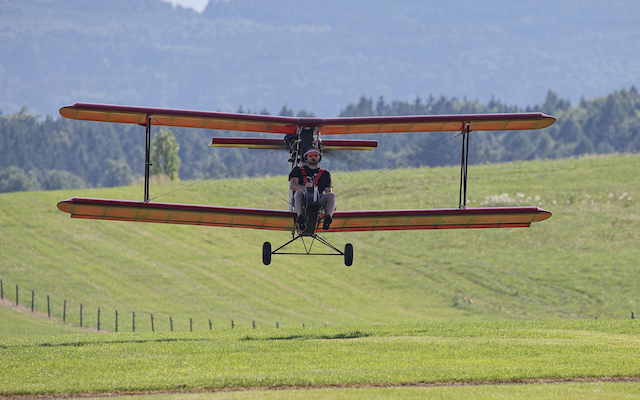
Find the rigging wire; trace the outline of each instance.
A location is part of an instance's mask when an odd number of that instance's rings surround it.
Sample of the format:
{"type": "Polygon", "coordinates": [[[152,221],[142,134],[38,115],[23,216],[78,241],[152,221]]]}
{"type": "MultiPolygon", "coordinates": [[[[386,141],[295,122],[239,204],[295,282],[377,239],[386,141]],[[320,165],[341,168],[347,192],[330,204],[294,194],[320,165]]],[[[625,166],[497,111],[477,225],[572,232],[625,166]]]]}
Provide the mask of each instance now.
{"type": "Polygon", "coordinates": [[[456,132],[451,132],[437,140],[420,149],[390,166],[380,171],[376,174],[349,188],[339,195],[343,196],[348,193],[375,179],[389,171],[407,163],[427,152],[432,150],[456,138],[456,137],[462,133],[456,132]]]}
{"type": "MultiPolygon", "coordinates": [[[[181,188],[162,194],[150,200],[153,200],[166,195],[172,193],[182,190],[201,182],[208,180],[232,170],[237,172],[242,175],[244,179],[249,181],[268,193],[284,201],[289,204],[289,200],[285,199],[273,191],[257,182],[246,174],[238,169],[238,168],[258,160],[276,152],[278,149],[244,163],[237,166],[233,166],[214,154],[211,153],[178,132],[163,124],[155,118],[151,117],[154,120],[174,133],[193,145],[200,150],[204,151],[207,155],[204,155],[189,148],[190,147],[185,146],[186,149],[203,158],[213,162],[217,160],[228,167],[226,170],[207,178],[185,186],[181,188]]],[[[154,132],[158,132],[154,128],[154,132]]]]}
{"type": "MultiPolygon", "coordinates": [[[[384,170],[383,174],[399,182],[411,187],[415,189],[426,193],[439,199],[452,204],[458,205],[458,203],[454,202],[435,194],[400,179],[392,176],[388,174],[384,170]]],[[[350,159],[359,163],[371,169],[375,169],[376,168],[348,155],[342,150],[338,150],[339,155],[350,159]]]]}

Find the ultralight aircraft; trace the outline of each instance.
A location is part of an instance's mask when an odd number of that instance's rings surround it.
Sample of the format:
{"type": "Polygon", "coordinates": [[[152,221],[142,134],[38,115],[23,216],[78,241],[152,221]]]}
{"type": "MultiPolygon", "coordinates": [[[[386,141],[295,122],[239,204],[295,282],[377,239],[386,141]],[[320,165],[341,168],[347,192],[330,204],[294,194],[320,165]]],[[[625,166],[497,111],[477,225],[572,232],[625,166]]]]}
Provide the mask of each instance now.
{"type": "Polygon", "coordinates": [[[552,213],[536,206],[516,207],[466,208],[466,202],[469,138],[472,131],[523,130],[542,129],[553,124],[556,118],[542,113],[522,113],[447,115],[428,115],[334,118],[292,117],[153,108],[98,104],[76,103],[60,109],[60,114],[69,119],[136,124],[146,127],[144,200],[143,202],[75,197],[58,203],[59,209],[70,214],[72,218],[180,224],[290,231],[293,239],[274,250],[268,241],[263,244],[262,260],[265,265],[270,265],[273,254],[342,255],[346,266],[353,264],[353,246],[348,242],[342,252],[317,234],[324,211],[313,204],[308,204],[304,209],[309,223],[304,231],[298,231],[291,193],[289,198],[290,210],[276,210],[149,202],[150,149],[152,125],[282,134],[281,138],[256,138],[212,137],[210,147],[240,147],[264,149],[283,149],[289,152],[290,171],[302,162],[302,155],[308,149],[315,146],[325,150],[371,150],[377,147],[377,140],[323,139],[324,135],[418,132],[459,132],[462,138],[460,196],[457,208],[350,211],[336,211],[328,233],[398,230],[492,228],[529,227],[531,223],[546,220],[552,213]],[[286,253],[283,248],[300,238],[304,244],[304,238],[311,238],[311,246],[304,245],[305,253],[286,253]],[[315,240],[334,251],[329,254],[310,252],[315,240]]]}

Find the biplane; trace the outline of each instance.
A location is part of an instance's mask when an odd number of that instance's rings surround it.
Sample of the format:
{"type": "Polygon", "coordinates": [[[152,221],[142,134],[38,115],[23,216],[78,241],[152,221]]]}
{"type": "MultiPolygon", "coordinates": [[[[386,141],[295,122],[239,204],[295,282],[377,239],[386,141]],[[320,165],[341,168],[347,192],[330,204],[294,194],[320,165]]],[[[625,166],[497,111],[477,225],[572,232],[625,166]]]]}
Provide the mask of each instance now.
{"type": "Polygon", "coordinates": [[[377,147],[376,140],[339,139],[325,138],[337,135],[415,132],[459,132],[462,139],[459,203],[457,208],[350,211],[334,211],[331,227],[322,233],[345,232],[365,232],[431,229],[508,228],[530,227],[531,223],[548,219],[552,213],[536,206],[516,207],[466,208],[469,143],[470,133],[475,131],[528,130],[542,129],[553,124],[556,118],[542,113],[520,113],[453,115],[426,115],[338,118],[292,117],[138,107],[98,104],[76,103],[60,109],[60,114],[69,119],[135,124],[146,127],[144,201],[130,201],[75,197],[58,203],[58,209],[70,214],[72,218],[179,224],[259,229],[291,232],[292,239],[273,250],[270,242],[263,243],[262,260],[268,266],[275,254],[336,255],[343,256],[345,265],[350,266],[353,262],[353,246],[348,242],[342,251],[318,235],[323,209],[310,205],[304,208],[309,222],[304,230],[298,229],[291,190],[289,200],[289,210],[276,210],[149,202],[150,149],[152,125],[220,130],[269,133],[282,135],[274,138],[213,137],[209,145],[213,147],[238,147],[268,149],[282,149],[289,152],[290,171],[302,162],[302,154],[311,147],[320,145],[324,150],[371,150],[377,147]],[[311,241],[310,245],[304,244],[305,253],[288,253],[286,247],[293,242],[306,239],[311,241]],[[330,253],[311,252],[316,240],[330,249],[330,253]]]}

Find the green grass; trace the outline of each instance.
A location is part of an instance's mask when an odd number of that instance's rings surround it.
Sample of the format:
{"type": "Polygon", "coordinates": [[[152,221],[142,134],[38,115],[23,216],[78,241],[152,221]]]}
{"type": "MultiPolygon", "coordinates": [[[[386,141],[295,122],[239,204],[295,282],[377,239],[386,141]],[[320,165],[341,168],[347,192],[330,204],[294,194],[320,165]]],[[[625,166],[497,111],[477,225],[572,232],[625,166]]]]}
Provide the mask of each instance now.
{"type": "MultiPolygon", "coordinates": [[[[392,398],[405,399],[464,399],[468,398],[479,399],[511,399],[515,398],[523,400],[554,399],[567,400],[598,399],[637,399],[640,394],[640,384],[636,382],[597,382],[593,383],[574,382],[568,383],[517,385],[470,385],[466,386],[377,388],[321,389],[311,390],[307,389],[280,391],[250,391],[191,393],[187,394],[181,393],[148,395],[143,397],[147,400],[205,400],[228,399],[307,399],[311,400],[332,398],[347,399],[388,399],[392,398]]],[[[134,396],[122,396],[126,399],[140,399],[140,395],[134,396]]]]}
{"type": "MultiPolygon", "coordinates": [[[[638,206],[640,179],[637,174],[638,156],[607,157],[471,166],[469,188],[470,206],[480,206],[493,196],[495,205],[507,204],[497,196],[506,193],[517,204],[539,205],[555,213],[552,218],[525,229],[429,231],[331,234],[324,236],[338,246],[351,241],[355,247],[354,266],[345,268],[340,257],[277,257],[269,267],[261,264],[261,242],[284,243],[291,235],[278,232],[152,224],[73,220],[55,208],[56,202],[74,196],[141,199],[142,187],[2,194],[0,200],[0,274],[7,298],[13,299],[15,284],[21,285],[21,304],[30,307],[30,291],[35,290],[37,311],[46,312],[46,294],[51,296],[52,316],[62,320],[62,303],[67,299],[67,322],[78,326],[80,302],[84,305],[83,325],[96,328],[98,306],[101,310],[102,330],[115,331],[115,310],[120,313],[119,330],[132,331],[132,311],[136,312],[136,331],[151,331],[150,314],[154,314],[156,330],[169,331],[169,318],[173,317],[175,330],[187,331],[192,317],[195,331],[208,329],[209,318],[217,329],[235,326],[286,327],[441,321],[475,321],[503,319],[534,319],[629,318],[631,311],[638,311],[637,262],[640,258],[638,206]]],[[[453,206],[431,194],[457,201],[458,168],[395,170],[357,191],[338,197],[338,209],[436,208],[453,206]],[[423,188],[427,193],[409,187],[398,179],[423,188]]],[[[157,199],[161,201],[283,209],[287,204],[244,180],[222,180],[202,183],[157,199]]],[[[376,172],[335,173],[335,191],[339,194],[376,172]]],[[[285,198],[287,184],[283,176],[256,180],[285,198]]],[[[152,186],[152,196],[172,191],[185,183],[152,186]]]]}
{"type": "Polygon", "coordinates": [[[640,327],[636,321],[589,321],[508,321],[477,323],[445,323],[314,328],[245,330],[221,330],[201,332],[93,334],[4,339],[0,344],[0,370],[1,394],[9,395],[59,394],[235,388],[338,387],[346,385],[401,385],[444,382],[449,383],[534,382],[541,380],[620,378],[640,376],[638,357],[640,327]]]}
{"type": "MultiPolygon", "coordinates": [[[[620,398],[637,396],[640,384],[631,382],[528,385],[351,389],[339,387],[413,383],[554,381],[638,377],[638,322],[629,319],[631,311],[638,311],[637,270],[640,248],[638,155],[471,166],[469,206],[538,205],[555,213],[552,218],[525,229],[389,232],[324,235],[339,247],[348,242],[355,244],[355,262],[351,268],[344,267],[339,257],[276,257],[268,268],[261,263],[261,242],[283,243],[291,236],[278,232],[150,224],[72,220],[54,206],[58,201],[74,196],[141,199],[142,187],[0,194],[0,271],[6,301],[0,304],[0,393],[7,395],[43,393],[95,393],[271,387],[319,387],[314,391],[208,393],[188,395],[189,399],[204,397],[374,397],[583,398],[620,398]],[[101,330],[114,332],[115,310],[119,310],[119,334],[62,334],[96,329],[98,306],[101,310],[101,330]],[[13,306],[16,283],[20,288],[20,308],[13,306]],[[46,295],[51,297],[52,319],[46,317],[46,295]],[[61,323],[63,300],[67,300],[67,324],[61,323]],[[35,314],[30,313],[32,289],[35,293],[35,314]],[[78,328],[81,302],[85,329],[78,328]],[[132,312],[136,311],[136,334],[132,331],[132,312]],[[153,312],[156,332],[150,333],[153,312]],[[169,332],[170,316],[176,332],[169,332]]],[[[339,210],[450,207],[457,199],[458,168],[394,170],[371,184],[337,198],[339,210]],[[401,181],[420,187],[417,191],[401,181]]],[[[223,180],[202,183],[162,197],[158,201],[283,209],[287,205],[245,180],[223,180]]],[[[341,193],[376,172],[334,173],[335,191],[341,193]]],[[[274,177],[255,180],[286,198],[286,179],[274,177]]],[[[186,183],[152,185],[152,196],[173,191],[186,183]]],[[[152,397],[180,397],[176,394],[152,397]]]]}
{"type": "Polygon", "coordinates": [[[72,326],[65,325],[61,324],[54,320],[49,320],[46,313],[39,312],[32,314],[28,309],[16,307],[8,302],[4,302],[0,307],[0,338],[5,338],[18,335],[47,335],[62,334],[77,333],[78,329],[72,326]]]}

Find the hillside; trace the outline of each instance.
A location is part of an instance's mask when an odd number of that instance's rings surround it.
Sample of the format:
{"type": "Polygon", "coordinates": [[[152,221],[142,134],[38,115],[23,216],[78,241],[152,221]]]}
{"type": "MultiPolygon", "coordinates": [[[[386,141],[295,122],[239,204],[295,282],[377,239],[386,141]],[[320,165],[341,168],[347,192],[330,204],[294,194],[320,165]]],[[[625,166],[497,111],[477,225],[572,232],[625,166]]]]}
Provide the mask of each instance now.
{"type": "Polygon", "coordinates": [[[632,1],[612,2],[574,0],[523,2],[496,0],[480,3],[468,0],[422,2],[415,0],[401,2],[354,0],[350,1],[252,0],[211,1],[202,15],[158,0],[19,0],[0,1],[0,111],[14,113],[27,103],[35,112],[54,115],[61,106],[78,101],[228,111],[243,106],[245,110],[277,112],[285,105],[329,117],[337,115],[341,107],[362,95],[412,101],[417,96],[458,96],[487,101],[493,96],[509,104],[527,105],[540,103],[550,88],[577,103],[582,95],[590,99],[620,88],[638,85],[637,72],[640,66],[636,25],[640,4],[632,1]]]}
{"type": "MultiPolygon", "coordinates": [[[[530,204],[552,210],[552,218],[527,229],[364,233],[338,234],[327,238],[339,247],[350,241],[355,247],[355,263],[347,269],[338,257],[276,257],[268,268],[260,263],[262,241],[285,242],[289,234],[247,230],[72,220],[55,208],[56,202],[74,196],[141,199],[142,187],[0,194],[0,276],[5,286],[5,297],[13,299],[10,289],[20,284],[22,304],[28,304],[31,289],[37,294],[36,310],[46,312],[45,295],[51,295],[53,317],[61,318],[63,299],[68,303],[68,322],[78,326],[78,304],[83,303],[85,326],[96,327],[96,308],[101,307],[103,329],[113,331],[115,309],[121,314],[120,330],[131,330],[132,311],[136,312],[137,330],[150,331],[150,313],[154,314],[156,330],[169,330],[169,317],[173,318],[176,330],[189,330],[189,318],[193,318],[194,330],[208,329],[209,318],[215,328],[229,327],[233,319],[236,326],[283,327],[443,321],[468,321],[505,319],[540,319],[627,318],[638,307],[637,284],[639,192],[638,155],[478,165],[470,167],[470,206],[530,204]]],[[[458,168],[425,168],[393,171],[388,175],[424,189],[420,192],[386,176],[353,192],[347,190],[376,172],[335,173],[335,188],[339,209],[434,208],[453,206],[431,194],[453,201],[457,199],[458,168]]],[[[287,206],[281,199],[267,194],[246,180],[208,181],[162,197],[156,201],[282,209],[287,206]]],[[[284,197],[287,186],[282,176],[255,180],[284,197]]],[[[152,185],[152,198],[189,183],[152,185]]]]}

